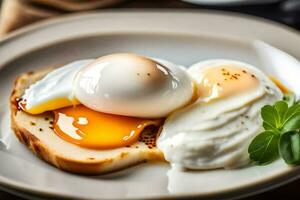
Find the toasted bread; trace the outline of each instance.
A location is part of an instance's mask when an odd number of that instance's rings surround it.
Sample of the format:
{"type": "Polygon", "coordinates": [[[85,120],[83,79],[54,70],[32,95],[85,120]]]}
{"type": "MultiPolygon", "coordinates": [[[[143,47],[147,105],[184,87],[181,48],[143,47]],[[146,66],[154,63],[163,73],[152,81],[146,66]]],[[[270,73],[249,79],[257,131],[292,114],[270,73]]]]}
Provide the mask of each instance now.
{"type": "Polygon", "coordinates": [[[151,160],[164,160],[163,155],[155,146],[155,139],[152,138],[157,136],[158,128],[148,128],[143,131],[138,142],[130,146],[126,147],[108,150],[98,150],[83,148],[65,141],[55,134],[52,127],[53,119],[53,113],[49,112],[37,115],[30,115],[18,108],[18,100],[23,94],[26,88],[43,77],[53,69],[46,69],[34,72],[29,72],[20,76],[16,79],[10,99],[11,119],[11,126],[20,142],[24,144],[34,153],[39,157],[58,168],[69,172],[81,174],[101,174],[123,169],[136,164],[151,160]]]}

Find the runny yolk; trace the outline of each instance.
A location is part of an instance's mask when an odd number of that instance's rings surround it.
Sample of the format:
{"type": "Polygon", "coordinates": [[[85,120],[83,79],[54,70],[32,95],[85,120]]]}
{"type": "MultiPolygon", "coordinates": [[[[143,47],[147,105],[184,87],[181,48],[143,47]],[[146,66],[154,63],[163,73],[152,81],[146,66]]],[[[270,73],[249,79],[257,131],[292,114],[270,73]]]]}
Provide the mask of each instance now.
{"type": "Polygon", "coordinates": [[[201,77],[198,82],[198,96],[201,98],[208,99],[208,100],[220,98],[225,98],[232,95],[237,94],[254,89],[259,85],[259,81],[256,76],[247,70],[236,66],[228,65],[230,66],[220,66],[213,68],[207,69],[202,72],[201,77]]]}
{"type": "Polygon", "coordinates": [[[140,134],[146,126],[153,125],[160,126],[161,120],[159,119],[153,120],[138,118],[123,116],[108,114],[94,111],[82,105],[78,106],[73,106],[59,109],[54,111],[54,122],[53,127],[56,134],[64,140],[77,145],[88,148],[103,149],[108,149],[128,146],[134,143],[138,140],[140,134]]]}
{"type": "Polygon", "coordinates": [[[31,108],[27,108],[26,102],[20,102],[20,104],[23,110],[26,110],[27,113],[34,114],[40,114],[46,111],[49,111],[65,107],[75,105],[77,105],[81,103],[77,100],[76,99],[72,100],[72,101],[66,98],[55,98],[55,99],[48,101],[42,103],[35,106],[31,108]]]}

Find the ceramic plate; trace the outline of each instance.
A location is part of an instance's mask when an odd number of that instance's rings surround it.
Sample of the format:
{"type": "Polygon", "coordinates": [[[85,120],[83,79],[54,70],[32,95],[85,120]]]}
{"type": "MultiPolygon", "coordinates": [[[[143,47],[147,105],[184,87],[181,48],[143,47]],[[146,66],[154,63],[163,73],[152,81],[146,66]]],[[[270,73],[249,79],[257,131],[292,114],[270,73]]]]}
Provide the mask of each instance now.
{"type": "Polygon", "coordinates": [[[217,13],[209,11],[163,12],[118,12],[108,11],[106,12],[75,15],[49,21],[23,29],[5,38],[0,41],[0,93],[1,111],[0,184],[2,189],[22,195],[44,198],[56,197],[78,199],[139,199],[144,198],[149,199],[183,197],[192,197],[222,199],[249,195],[267,190],[296,179],[300,174],[300,167],[289,167],[279,160],[267,166],[260,167],[252,166],[234,170],[218,170],[191,172],[180,172],[172,170],[168,164],[160,163],[146,163],[115,173],[102,176],[80,176],[63,172],[40,160],[18,142],[9,127],[8,99],[14,79],[20,73],[50,65],[55,65],[72,61],[77,59],[97,57],[105,54],[117,52],[132,52],[147,55],[153,57],[160,57],[187,66],[201,60],[216,58],[235,59],[249,63],[258,67],[268,74],[277,77],[300,97],[300,75],[299,57],[300,36],[297,32],[283,26],[245,16],[239,16],[226,13],[217,13]]]}

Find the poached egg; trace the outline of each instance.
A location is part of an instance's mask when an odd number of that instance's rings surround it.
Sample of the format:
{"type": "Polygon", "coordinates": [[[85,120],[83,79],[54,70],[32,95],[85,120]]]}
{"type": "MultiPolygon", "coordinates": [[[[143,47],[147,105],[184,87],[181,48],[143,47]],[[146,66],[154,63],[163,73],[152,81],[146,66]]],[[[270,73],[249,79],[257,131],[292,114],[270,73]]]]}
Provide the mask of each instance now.
{"type": "Polygon", "coordinates": [[[262,125],[262,121],[260,117],[260,110],[264,105],[271,104],[281,99],[283,95],[279,88],[265,75],[255,67],[245,63],[231,60],[210,60],[193,64],[188,70],[189,75],[197,82],[197,94],[198,98],[194,103],[174,112],[167,118],[157,142],[158,148],[162,150],[166,160],[170,162],[173,166],[186,169],[200,169],[233,168],[243,166],[249,162],[249,158],[247,149],[252,139],[260,132],[262,125]]]}
{"type": "Polygon", "coordinates": [[[139,136],[145,127],[152,125],[159,126],[163,121],[161,118],[165,117],[173,111],[184,106],[190,102],[194,94],[194,85],[192,79],[182,67],[167,61],[159,59],[155,59],[133,54],[114,54],[94,59],[82,60],[73,62],[62,67],[54,70],[46,75],[43,79],[31,85],[25,92],[20,103],[23,110],[30,114],[39,114],[51,110],[54,114],[54,121],[53,125],[55,133],[63,139],[72,143],[83,147],[105,149],[110,148],[125,147],[137,141],[139,136]]]}

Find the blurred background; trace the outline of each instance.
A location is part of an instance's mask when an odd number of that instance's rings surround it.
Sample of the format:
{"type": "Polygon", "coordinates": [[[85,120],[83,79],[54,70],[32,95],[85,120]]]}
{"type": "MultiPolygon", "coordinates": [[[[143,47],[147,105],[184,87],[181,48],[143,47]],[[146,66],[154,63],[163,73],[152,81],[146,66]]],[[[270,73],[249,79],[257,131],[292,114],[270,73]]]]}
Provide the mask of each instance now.
{"type": "Polygon", "coordinates": [[[190,9],[197,12],[201,12],[201,9],[207,9],[222,10],[253,15],[269,19],[286,24],[299,30],[300,28],[300,0],[2,0],[2,5],[0,21],[0,34],[5,34],[11,31],[31,23],[45,19],[65,14],[76,12],[83,12],[96,10],[100,12],[105,9],[110,9],[112,8],[121,10],[127,8],[168,9],[168,8],[181,9],[190,9]]]}
{"type": "MultiPolygon", "coordinates": [[[[95,11],[98,12],[109,9],[115,9],[119,10],[130,9],[173,9],[178,10],[189,9],[195,12],[202,12],[202,9],[209,9],[227,11],[252,15],[275,21],[287,25],[296,29],[300,30],[300,0],[4,0],[0,1],[1,5],[0,22],[0,35],[5,35],[15,30],[25,26],[42,20],[72,13],[77,12],[95,11]]],[[[247,200],[254,199],[258,200],[269,199],[291,199],[293,200],[300,199],[300,194],[298,191],[298,187],[300,184],[300,180],[282,187],[253,197],[247,198],[247,200]]],[[[3,192],[0,192],[0,200],[4,200],[8,199],[17,200],[22,199],[3,192]]]]}

